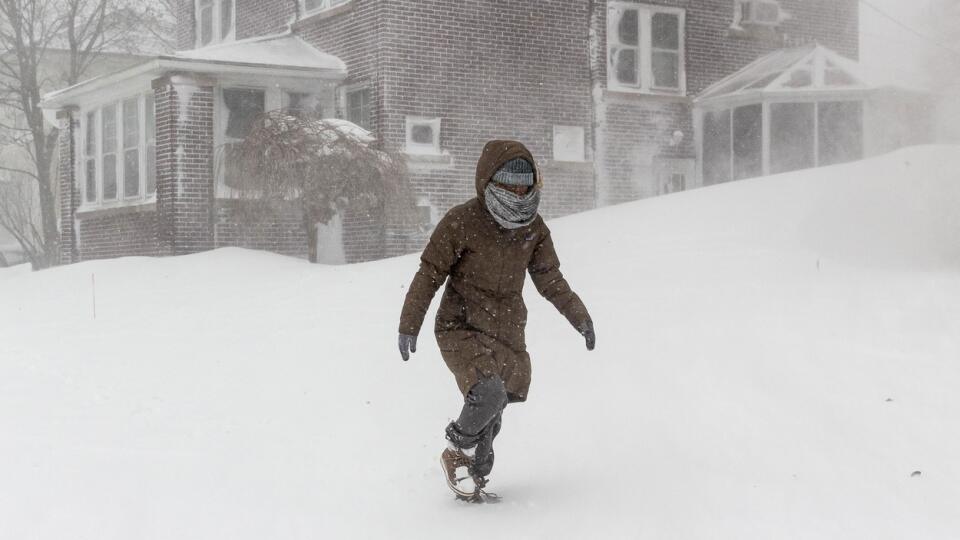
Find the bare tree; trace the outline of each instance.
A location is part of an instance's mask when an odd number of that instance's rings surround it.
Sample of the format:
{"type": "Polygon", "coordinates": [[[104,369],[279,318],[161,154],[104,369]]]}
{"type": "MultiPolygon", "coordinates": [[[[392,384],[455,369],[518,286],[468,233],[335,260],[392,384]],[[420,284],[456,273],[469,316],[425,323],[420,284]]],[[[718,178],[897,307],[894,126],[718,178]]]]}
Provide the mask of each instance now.
{"type": "MultiPolygon", "coordinates": [[[[75,84],[81,80],[98,57],[108,51],[134,52],[147,43],[157,46],[156,29],[170,23],[170,16],[163,10],[173,2],[152,3],[133,0],[0,0],[0,107],[11,109],[25,120],[22,126],[0,126],[6,134],[6,143],[22,146],[33,167],[9,167],[0,165],[1,169],[29,179],[36,189],[38,210],[34,221],[20,222],[14,218],[28,219],[31,215],[24,212],[13,212],[0,221],[20,242],[36,269],[54,265],[59,249],[59,236],[57,224],[54,159],[58,136],[57,130],[45,124],[40,102],[44,91],[75,84]],[[66,51],[67,60],[53,69],[49,61],[52,50],[66,51]],[[35,230],[40,238],[26,241],[34,236],[35,230]]],[[[18,205],[13,202],[3,206],[0,211],[10,211],[18,205]]]]}
{"type": "Polygon", "coordinates": [[[0,185],[0,227],[7,229],[22,248],[27,259],[35,269],[43,266],[45,261],[37,259],[44,255],[43,247],[44,239],[42,232],[38,227],[36,218],[39,211],[39,199],[33,185],[21,182],[5,182],[0,185]]]}
{"type": "Polygon", "coordinates": [[[406,163],[403,157],[377,147],[374,139],[347,122],[338,120],[325,120],[305,114],[280,110],[267,112],[256,118],[249,134],[241,144],[223,148],[218,152],[229,165],[222,171],[232,179],[241,202],[239,217],[249,222],[267,221],[293,204],[298,207],[307,235],[309,260],[317,262],[317,224],[327,224],[336,215],[348,209],[367,212],[384,217],[388,216],[387,202],[392,200],[400,220],[410,218],[404,194],[400,187],[406,180],[406,163]]]}

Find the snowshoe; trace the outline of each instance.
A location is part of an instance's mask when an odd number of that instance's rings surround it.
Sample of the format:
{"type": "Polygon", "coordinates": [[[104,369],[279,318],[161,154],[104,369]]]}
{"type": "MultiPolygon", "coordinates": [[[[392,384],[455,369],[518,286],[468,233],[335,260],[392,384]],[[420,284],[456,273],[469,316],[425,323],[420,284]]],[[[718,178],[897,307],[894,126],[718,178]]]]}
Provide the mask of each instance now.
{"type": "Polygon", "coordinates": [[[451,447],[449,447],[442,452],[440,457],[442,466],[448,487],[452,490],[459,500],[469,500],[475,497],[476,493],[479,488],[474,478],[470,472],[470,469],[473,462],[472,458],[459,449],[451,447]]]}
{"type": "Polygon", "coordinates": [[[492,504],[501,502],[501,497],[483,490],[487,482],[486,478],[474,476],[471,471],[473,458],[462,450],[456,448],[451,445],[441,453],[441,462],[447,484],[458,500],[474,503],[487,503],[492,504]]]}

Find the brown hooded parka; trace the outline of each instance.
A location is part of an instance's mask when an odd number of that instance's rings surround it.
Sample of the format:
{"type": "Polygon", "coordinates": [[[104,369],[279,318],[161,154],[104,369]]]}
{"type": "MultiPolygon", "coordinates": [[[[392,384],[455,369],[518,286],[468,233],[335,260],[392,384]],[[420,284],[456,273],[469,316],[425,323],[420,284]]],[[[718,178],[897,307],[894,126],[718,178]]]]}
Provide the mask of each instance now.
{"type": "Polygon", "coordinates": [[[499,226],[487,209],[484,200],[484,191],[496,171],[507,161],[520,157],[534,165],[537,190],[542,188],[542,179],[531,154],[521,143],[512,141],[490,141],[485,147],[477,166],[476,179],[477,197],[450,210],[438,224],[421,257],[421,264],[409,288],[402,311],[399,333],[417,336],[429,305],[437,290],[449,277],[436,318],[435,333],[443,357],[464,395],[482,377],[499,375],[504,382],[511,402],[526,400],[531,377],[530,358],[526,351],[524,335],[527,313],[522,296],[525,275],[528,271],[538,291],[547,299],[579,330],[591,319],[581,299],[570,288],[559,269],[560,264],[553,246],[549,230],[539,215],[529,226],[509,230],[499,226]]]}

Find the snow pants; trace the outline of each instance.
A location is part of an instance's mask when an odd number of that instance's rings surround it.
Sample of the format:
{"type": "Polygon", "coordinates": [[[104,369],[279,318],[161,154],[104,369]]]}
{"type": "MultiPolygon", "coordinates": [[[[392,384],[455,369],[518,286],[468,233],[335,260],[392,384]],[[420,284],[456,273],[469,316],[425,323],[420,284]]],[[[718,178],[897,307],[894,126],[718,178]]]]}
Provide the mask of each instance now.
{"type": "Polygon", "coordinates": [[[503,411],[508,402],[507,392],[503,381],[498,375],[481,379],[470,388],[465,397],[463,407],[458,419],[450,423],[446,429],[446,437],[457,447],[463,449],[475,448],[474,462],[472,474],[483,477],[489,475],[492,469],[494,460],[493,442],[500,430],[503,411]]]}

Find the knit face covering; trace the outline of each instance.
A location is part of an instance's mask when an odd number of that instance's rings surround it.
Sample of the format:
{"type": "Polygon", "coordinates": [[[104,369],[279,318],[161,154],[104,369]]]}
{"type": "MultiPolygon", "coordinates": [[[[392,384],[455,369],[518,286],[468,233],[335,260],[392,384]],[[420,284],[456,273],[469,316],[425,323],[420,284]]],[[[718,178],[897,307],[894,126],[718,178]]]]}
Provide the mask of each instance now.
{"type": "Polygon", "coordinates": [[[525,195],[520,196],[508,190],[499,187],[493,182],[489,182],[485,188],[484,195],[486,206],[498,224],[507,229],[517,229],[531,224],[536,217],[540,199],[540,190],[535,188],[530,189],[525,195]]]}

